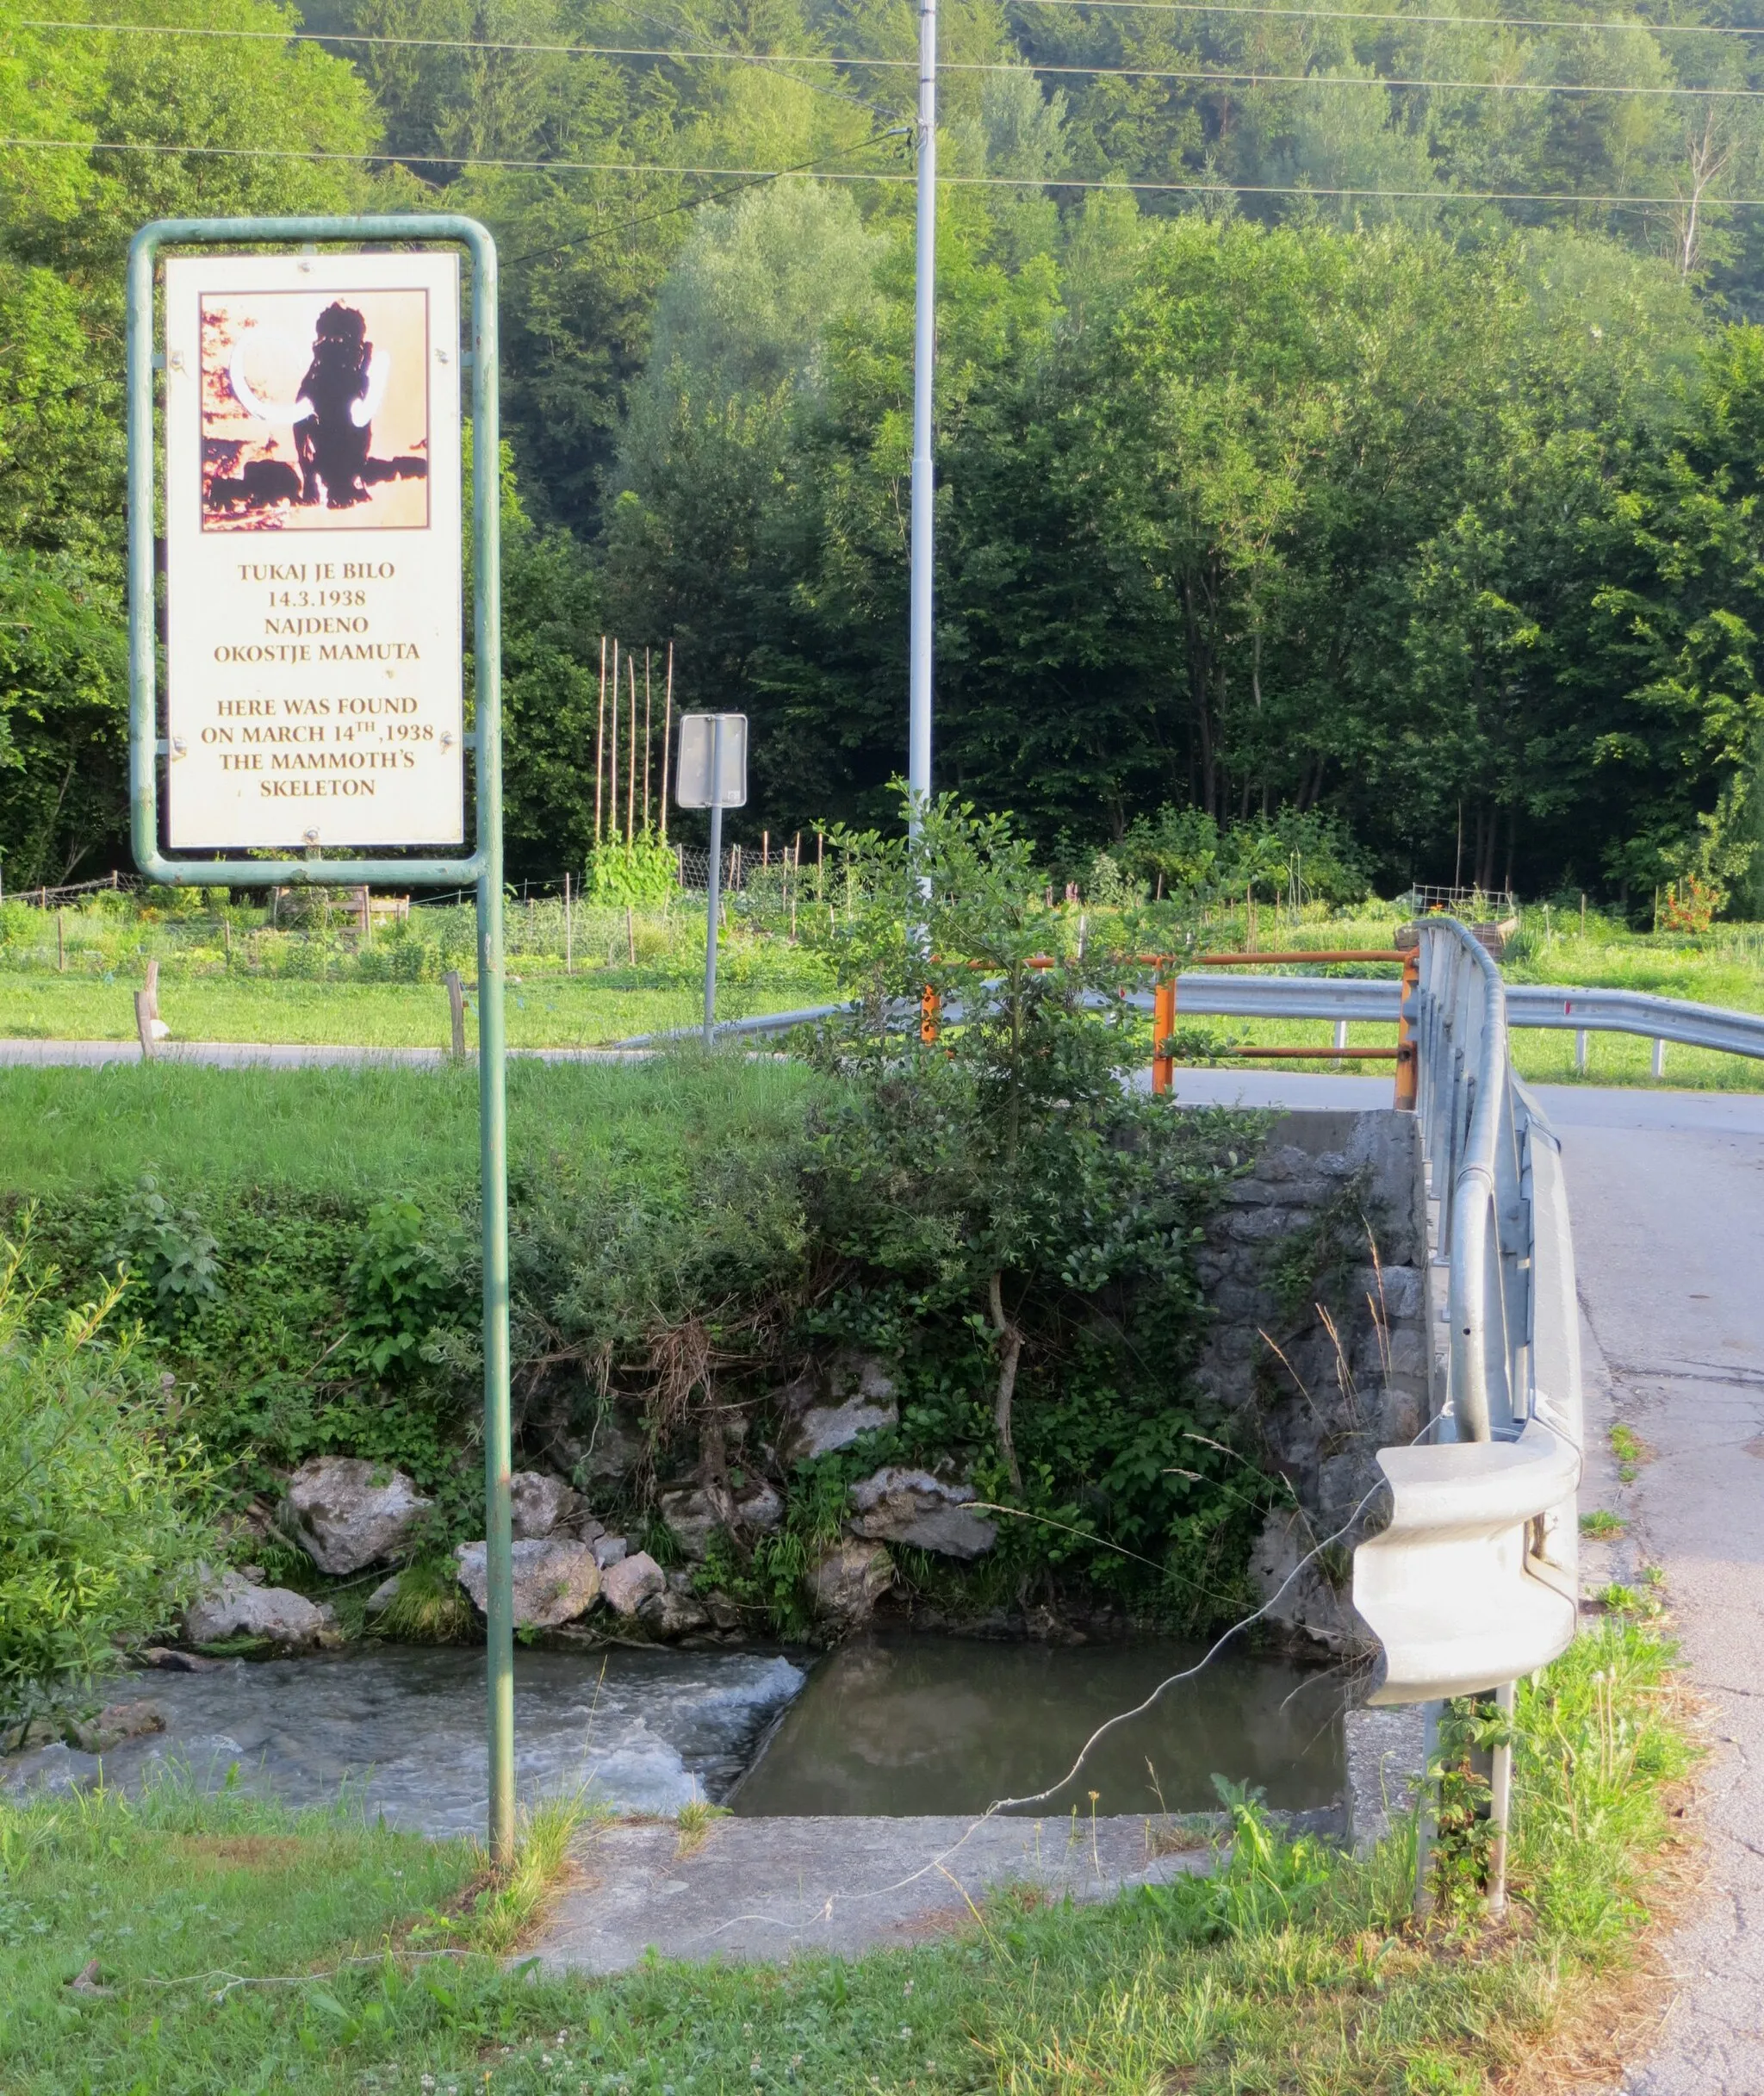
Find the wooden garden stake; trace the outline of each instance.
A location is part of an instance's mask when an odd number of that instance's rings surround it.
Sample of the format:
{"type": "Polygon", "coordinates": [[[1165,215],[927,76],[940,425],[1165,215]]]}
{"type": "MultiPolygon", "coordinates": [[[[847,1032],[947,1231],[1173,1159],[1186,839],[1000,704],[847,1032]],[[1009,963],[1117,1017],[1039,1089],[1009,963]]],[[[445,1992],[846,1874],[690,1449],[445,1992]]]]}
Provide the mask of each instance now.
{"type": "Polygon", "coordinates": [[[670,757],[673,677],[674,672],[674,644],[670,640],[668,649],[664,716],[664,739],[662,762],[660,803],[660,840],[665,845],[667,842],[668,833],[668,774],[670,757]]]}
{"type": "Polygon", "coordinates": [[[609,759],[609,796],[608,824],[609,833],[614,842],[618,842],[618,774],[619,691],[619,643],[615,636],[612,643],[612,732],[609,759]]]}
{"type": "Polygon", "coordinates": [[[606,676],[606,636],[600,636],[599,686],[596,740],[595,843],[599,846],[602,835],[602,792],[604,765],[606,676]]]}
{"type": "Polygon", "coordinates": [[[451,1053],[456,1060],[463,1060],[465,1055],[464,1004],[463,984],[458,970],[450,970],[445,973],[444,981],[450,1004],[451,1053]]]}
{"type": "Polygon", "coordinates": [[[630,693],[629,706],[629,726],[630,742],[628,771],[626,841],[628,844],[635,839],[635,800],[637,763],[637,701],[634,656],[627,653],[627,662],[630,693]]]}
{"type": "Polygon", "coordinates": [[[643,833],[648,837],[651,829],[650,804],[652,732],[651,650],[646,644],[645,653],[644,715],[643,733],[643,833]]]}

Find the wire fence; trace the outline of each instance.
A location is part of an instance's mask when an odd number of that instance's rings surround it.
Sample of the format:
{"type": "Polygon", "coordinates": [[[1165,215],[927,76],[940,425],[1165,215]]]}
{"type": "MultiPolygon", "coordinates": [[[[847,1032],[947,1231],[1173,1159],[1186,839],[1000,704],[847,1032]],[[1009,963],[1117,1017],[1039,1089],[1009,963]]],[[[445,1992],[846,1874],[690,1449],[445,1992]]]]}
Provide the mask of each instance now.
{"type": "Polygon", "coordinates": [[[1412,885],[1401,899],[1419,917],[1438,912],[1470,921],[1491,918],[1505,919],[1518,915],[1519,905],[1513,892],[1506,888],[1494,889],[1479,886],[1412,885]]]}
{"type": "Polygon", "coordinates": [[[40,884],[13,892],[9,897],[0,888],[0,899],[44,909],[79,904],[99,893],[134,893],[144,886],[138,877],[123,875],[114,871],[106,878],[87,882],[52,886],[40,884]]]}

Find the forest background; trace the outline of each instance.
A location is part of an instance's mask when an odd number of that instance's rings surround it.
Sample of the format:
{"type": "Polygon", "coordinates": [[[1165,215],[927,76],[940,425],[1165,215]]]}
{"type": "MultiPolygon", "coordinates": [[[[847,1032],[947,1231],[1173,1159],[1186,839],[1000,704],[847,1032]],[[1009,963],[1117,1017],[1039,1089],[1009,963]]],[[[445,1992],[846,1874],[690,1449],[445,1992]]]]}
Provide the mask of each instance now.
{"type": "MultiPolygon", "coordinates": [[[[1680,0],[1648,22],[1615,3],[1529,0],[1523,20],[1470,13],[1489,0],[1408,0],[1394,10],[1100,0],[945,0],[940,218],[937,784],[1018,816],[1050,857],[1077,863],[1163,808],[1234,820],[1296,810],[1338,819],[1383,880],[1470,879],[1537,895],[1582,887],[1639,911],[1661,884],[1695,873],[1761,915],[1760,476],[1764,454],[1764,35],[1742,0],[1680,0]]],[[[889,820],[904,747],[916,11],[908,0],[93,0],[52,25],[0,5],[0,840],[7,887],[92,878],[126,863],[121,263],[134,228],[160,215],[447,208],[484,218],[503,256],[508,863],[517,879],[581,866],[592,844],[599,634],[675,648],[677,699],[754,718],[753,832],[889,820]]]]}

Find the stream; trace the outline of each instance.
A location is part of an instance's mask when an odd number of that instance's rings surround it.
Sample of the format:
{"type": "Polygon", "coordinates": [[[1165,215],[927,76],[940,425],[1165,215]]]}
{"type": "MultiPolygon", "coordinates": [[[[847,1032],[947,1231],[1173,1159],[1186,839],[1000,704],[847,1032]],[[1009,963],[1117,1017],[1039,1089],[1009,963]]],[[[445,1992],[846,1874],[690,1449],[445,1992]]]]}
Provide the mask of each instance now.
{"type": "MultiPolygon", "coordinates": [[[[1063,1647],[910,1634],[846,1645],[815,1666],[804,1692],[786,1710],[729,1802],[738,1815],[967,1813],[1060,1783],[1096,1726],[1143,1701],[1163,1680],[1196,1666],[1206,1647],[1169,1639],[1063,1647]]],[[[1329,1806],[1343,1794],[1340,1676],[1272,1656],[1226,1654],[1164,1693],[1147,1713],[1112,1728],[1053,1796],[1025,1809],[1040,1816],[1091,1812],[1115,1814],[1219,1809],[1214,1773],[1264,1788],[1269,1806],[1296,1811],[1329,1806]]]]}
{"type": "MultiPolygon", "coordinates": [[[[518,1651],[515,1659],[517,1786],[522,1802],[586,1788],[621,1813],[671,1815],[693,1799],[727,1800],[741,1815],[960,1813],[1058,1782],[1094,1726],[1201,1656],[1177,1641],[1052,1648],[910,1633],[849,1645],[823,1658],[761,1651],[518,1651]]],[[[299,1806],[350,1800],[370,1813],[431,1835],[478,1834],[486,1820],[484,1658],[481,1651],[379,1646],[327,1657],[232,1662],[198,1674],[152,1671],[113,1685],[111,1697],[148,1701],[163,1715],[165,1729],[124,1741],[102,1757],[102,1780],[130,1790],[177,1769],[208,1788],[227,1782],[299,1806]]],[[[1213,1772],[1262,1786],[1273,1807],[1324,1807],[1341,1794],[1342,1757],[1339,1680],[1275,1657],[1226,1656],[1160,1698],[1153,1711],[1114,1731],[1078,1778],[1035,1813],[1079,1812],[1140,1813],[1216,1807],[1213,1772]]],[[[0,1790],[53,1789],[98,1778],[100,1760],[57,1744],[0,1762],[0,1790]]]]}

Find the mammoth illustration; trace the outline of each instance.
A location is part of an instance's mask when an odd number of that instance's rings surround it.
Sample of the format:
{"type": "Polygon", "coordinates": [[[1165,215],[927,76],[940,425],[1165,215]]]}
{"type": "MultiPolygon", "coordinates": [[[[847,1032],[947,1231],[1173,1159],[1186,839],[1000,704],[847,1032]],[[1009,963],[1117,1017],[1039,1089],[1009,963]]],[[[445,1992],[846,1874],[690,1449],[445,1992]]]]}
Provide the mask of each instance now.
{"type": "Polygon", "coordinates": [[[384,401],[391,375],[391,356],[368,341],[365,318],[358,309],[335,300],[318,315],[309,366],[290,405],[265,401],[254,390],[244,370],[250,335],[242,332],[234,345],[227,374],[233,395],[250,417],[269,425],[292,426],[299,470],[267,459],[251,461],[238,477],[217,475],[209,484],[207,505],[214,510],[241,503],[253,510],[284,501],[341,510],[370,500],[375,482],[426,477],[427,460],[409,455],[388,459],[371,457],[372,421],[384,401]]]}

